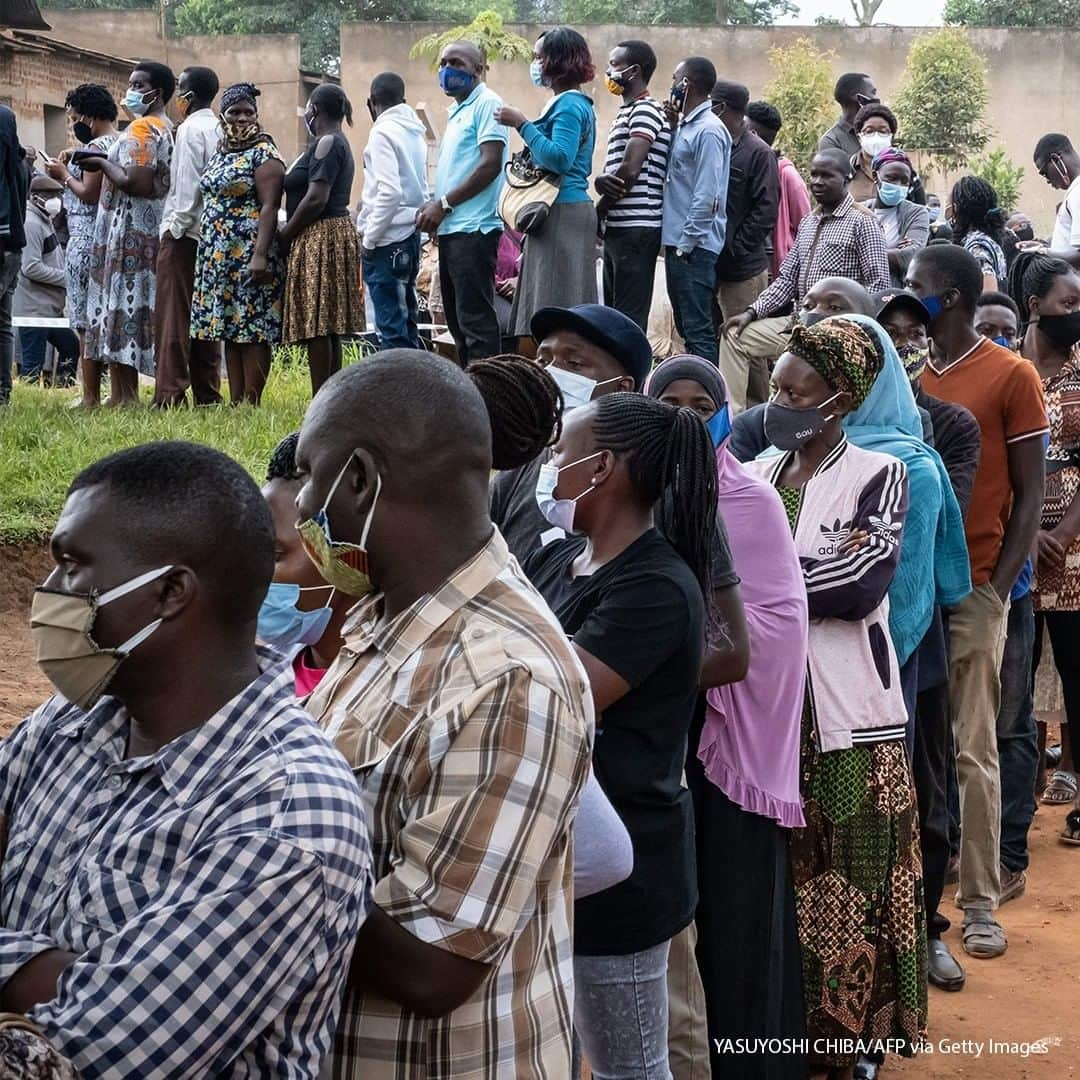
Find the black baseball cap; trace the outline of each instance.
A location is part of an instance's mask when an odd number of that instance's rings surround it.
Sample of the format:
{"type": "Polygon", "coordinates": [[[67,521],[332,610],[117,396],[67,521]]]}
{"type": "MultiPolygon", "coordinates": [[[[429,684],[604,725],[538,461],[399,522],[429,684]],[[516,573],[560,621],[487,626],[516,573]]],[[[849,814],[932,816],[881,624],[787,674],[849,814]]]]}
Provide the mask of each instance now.
{"type": "Polygon", "coordinates": [[[634,380],[635,389],[640,390],[652,366],[652,349],[646,336],[638,325],[618,310],[599,304],[585,304],[567,308],[550,307],[541,309],[533,315],[530,325],[531,334],[538,346],[551,333],[560,330],[570,330],[609,353],[634,380]]]}
{"type": "Polygon", "coordinates": [[[906,309],[925,325],[929,326],[931,319],[930,313],[920,298],[910,291],[902,289],[890,289],[872,294],[877,310],[876,317],[880,320],[889,310],[898,309],[906,309]]]}

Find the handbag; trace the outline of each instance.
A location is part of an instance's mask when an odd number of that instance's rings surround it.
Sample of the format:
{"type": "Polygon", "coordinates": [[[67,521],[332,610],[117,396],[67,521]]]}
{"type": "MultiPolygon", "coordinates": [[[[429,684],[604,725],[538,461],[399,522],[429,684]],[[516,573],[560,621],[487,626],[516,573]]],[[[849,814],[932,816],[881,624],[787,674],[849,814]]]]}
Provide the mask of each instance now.
{"type": "Polygon", "coordinates": [[[535,234],[542,228],[559,193],[561,177],[534,164],[530,150],[526,148],[512,155],[504,170],[504,183],[499,197],[498,208],[499,215],[508,227],[527,235],[535,234]]]}

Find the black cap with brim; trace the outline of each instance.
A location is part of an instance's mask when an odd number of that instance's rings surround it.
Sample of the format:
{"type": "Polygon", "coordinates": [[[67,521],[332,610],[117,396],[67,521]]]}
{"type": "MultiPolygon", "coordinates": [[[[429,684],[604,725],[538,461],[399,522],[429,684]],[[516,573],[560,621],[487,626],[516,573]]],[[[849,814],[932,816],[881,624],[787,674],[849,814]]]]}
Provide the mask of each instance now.
{"type": "Polygon", "coordinates": [[[607,352],[634,379],[635,389],[640,390],[652,366],[652,351],[646,336],[639,326],[616,309],[597,304],[586,304],[568,308],[549,307],[541,309],[533,315],[530,325],[531,334],[538,345],[553,332],[560,330],[570,330],[607,352]]]}
{"type": "Polygon", "coordinates": [[[879,292],[873,295],[877,310],[877,317],[879,321],[889,310],[907,310],[928,327],[932,319],[930,313],[920,298],[910,291],[901,289],[891,289],[879,292]]]}

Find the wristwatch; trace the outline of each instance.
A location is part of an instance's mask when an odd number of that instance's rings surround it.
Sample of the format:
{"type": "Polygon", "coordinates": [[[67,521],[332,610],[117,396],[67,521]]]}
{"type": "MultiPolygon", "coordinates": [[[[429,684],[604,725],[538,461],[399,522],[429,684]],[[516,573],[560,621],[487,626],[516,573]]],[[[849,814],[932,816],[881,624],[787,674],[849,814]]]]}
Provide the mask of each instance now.
{"type": "Polygon", "coordinates": [[[447,197],[445,194],[441,199],[440,203],[445,215],[451,214],[454,208],[449,202],[447,197]]]}

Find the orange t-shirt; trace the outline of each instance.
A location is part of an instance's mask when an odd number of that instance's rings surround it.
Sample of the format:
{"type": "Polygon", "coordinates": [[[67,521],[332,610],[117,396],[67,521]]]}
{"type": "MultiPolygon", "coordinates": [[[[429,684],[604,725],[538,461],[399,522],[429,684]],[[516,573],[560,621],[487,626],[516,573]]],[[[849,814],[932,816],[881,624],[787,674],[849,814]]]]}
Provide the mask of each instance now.
{"type": "Polygon", "coordinates": [[[987,583],[997,562],[1012,502],[1012,489],[1008,469],[1007,444],[1044,435],[1048,430],[1041,380],[1033,364],[1011,351],[986,339],[969,356],[940,370],[931,360],[922,377],[922,386],[929,395],[968,408],[979,422],[983,442],[965,527],[974,585],[987,583]]]}

